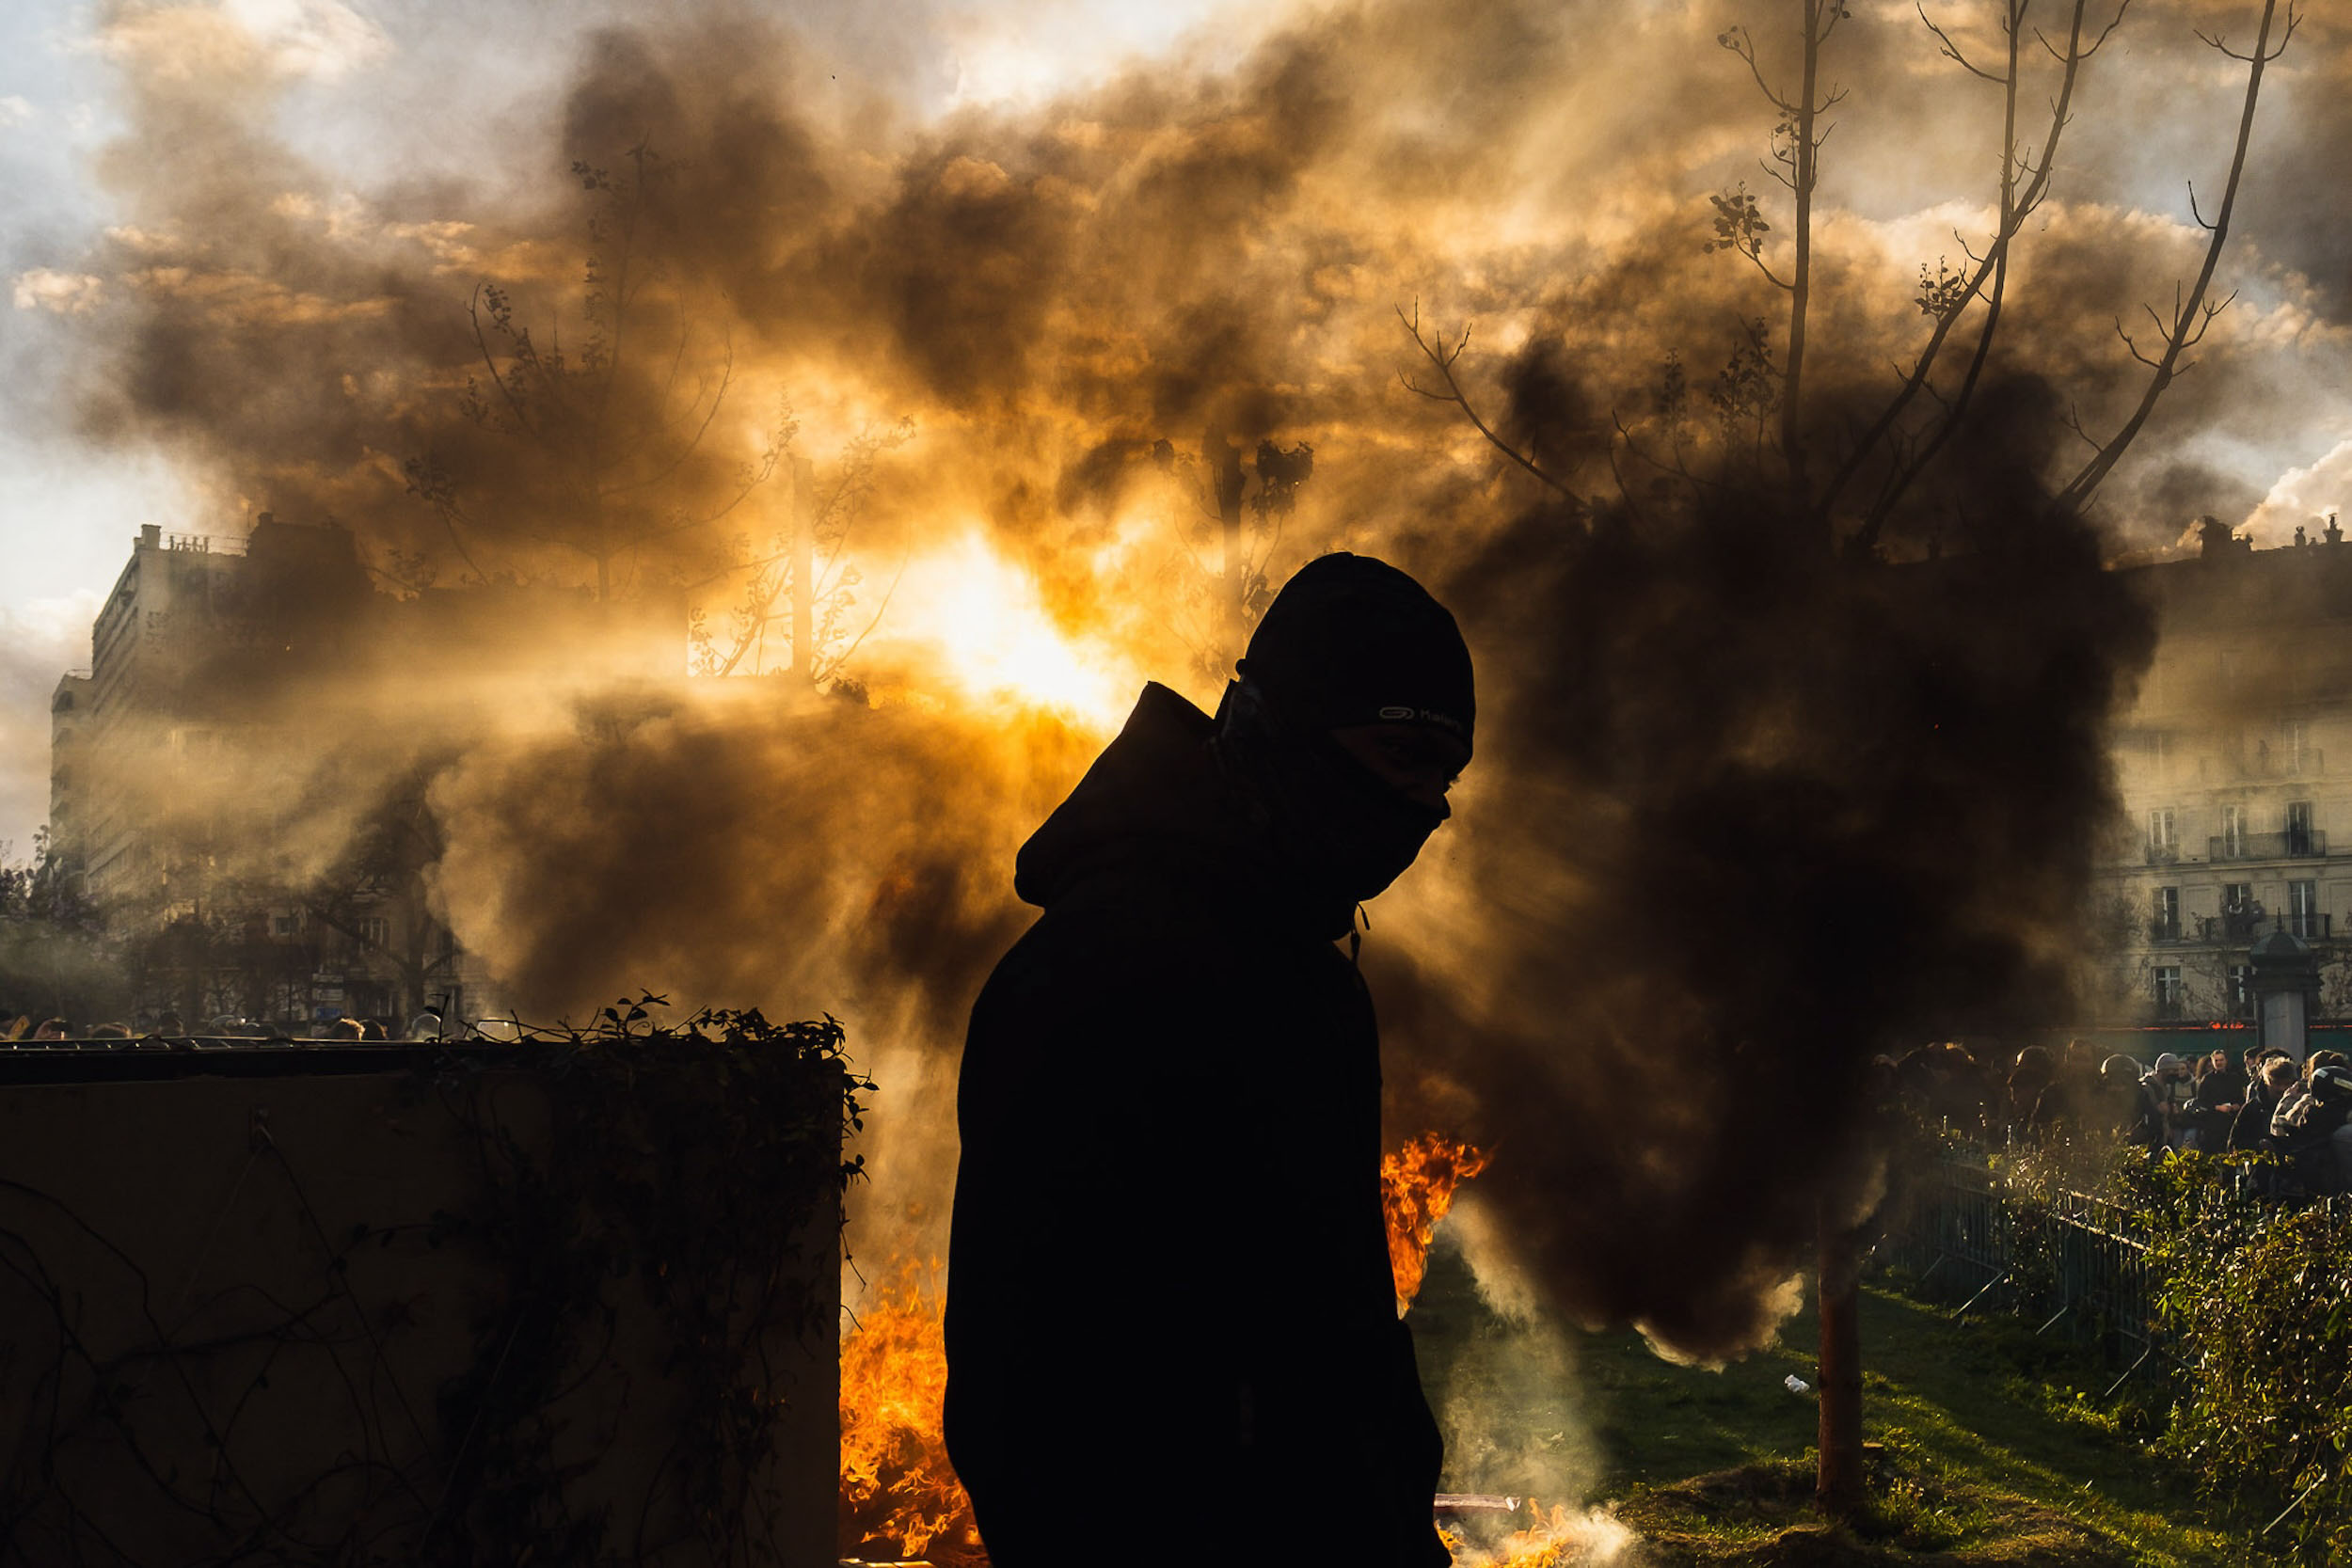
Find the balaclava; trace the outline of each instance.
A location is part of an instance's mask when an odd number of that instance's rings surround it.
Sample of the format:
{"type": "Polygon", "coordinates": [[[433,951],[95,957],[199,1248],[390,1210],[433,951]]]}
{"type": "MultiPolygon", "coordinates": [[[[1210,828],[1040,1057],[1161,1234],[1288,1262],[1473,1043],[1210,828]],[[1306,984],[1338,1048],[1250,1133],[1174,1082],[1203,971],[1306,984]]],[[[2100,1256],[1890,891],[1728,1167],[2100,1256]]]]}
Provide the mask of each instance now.
{"type": "Polygon", "coordinates": [[[1473,678],[1469,653],[1452,615],[1409,576],[1374,558],[1339,553],[1316,559],[1295,575],[1266,610],[1219,709],[1218,752],[1232,777],[1268,815],[1277,845],[1320,891],[1356,902],[1375,896],[1407,867],[1449,812],[1414,802],[1372,772],[1330,737],[1332,729],[1383,723],[1424,725],[1441,731],[1470,750],[1474,721],[1473,678]]]}

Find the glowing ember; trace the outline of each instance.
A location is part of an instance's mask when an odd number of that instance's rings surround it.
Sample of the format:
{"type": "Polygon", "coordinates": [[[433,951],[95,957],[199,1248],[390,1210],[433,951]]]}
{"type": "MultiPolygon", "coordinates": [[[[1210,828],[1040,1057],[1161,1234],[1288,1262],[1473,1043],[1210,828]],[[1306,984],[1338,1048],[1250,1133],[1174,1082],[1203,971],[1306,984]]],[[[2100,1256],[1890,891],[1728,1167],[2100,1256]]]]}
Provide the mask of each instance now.
{"type": "Polygon", "coordinates": [[[911,1262],[872,1294],[841,1342],[839,1541],[842,1554],[919,1557],[944,1568],[985,1564],[967,1497],[947,1461],[941,1420],[946,1376],[938,1263],[926,1270],[911,1262]],[[868,1544],[889,1547],[886,1553],[866,1554],[868,1544]]]}
{"type": "Polygon", "coordinates": [[[1451,1208],[1458,1183],[1477,1176],[1488,1164],[1489,1156],[1470,1145],[1450,1140],[1435,1133],[1422,1133],[1383,1160],[1381,1175],[1389,1246],[1401,1316],[1422,1287],[1427,1253],[1437,1226],[1451,1208]]]}

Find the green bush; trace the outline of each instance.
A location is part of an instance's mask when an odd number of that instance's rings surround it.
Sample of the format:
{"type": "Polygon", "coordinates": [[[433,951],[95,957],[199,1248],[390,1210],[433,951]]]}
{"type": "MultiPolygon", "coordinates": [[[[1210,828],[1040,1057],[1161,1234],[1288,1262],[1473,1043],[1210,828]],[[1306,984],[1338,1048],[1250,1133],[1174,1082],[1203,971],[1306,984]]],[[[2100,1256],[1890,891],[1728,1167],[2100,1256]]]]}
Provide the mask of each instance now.
{"type": "Polygon", "coordinates": [[[2261,1528],[2283,1513],[2266,1538],[2293,1544],[2310,1560],[2341,1561],[2352,1556],[2352,1480],[2347,1479],[2347,1449],[2352,1447],[2352,1204],[2341,1200],[2294,1207],[2262,1199],[2249,1191],[2247,1160],[2187,1154],[2141,1170],[2128,1180],[2148,1243],[2154,1309],[2183,1368],[2163,1447],[2186,1464],[2208,1493],[2243,1512],[2261,1528]]]}

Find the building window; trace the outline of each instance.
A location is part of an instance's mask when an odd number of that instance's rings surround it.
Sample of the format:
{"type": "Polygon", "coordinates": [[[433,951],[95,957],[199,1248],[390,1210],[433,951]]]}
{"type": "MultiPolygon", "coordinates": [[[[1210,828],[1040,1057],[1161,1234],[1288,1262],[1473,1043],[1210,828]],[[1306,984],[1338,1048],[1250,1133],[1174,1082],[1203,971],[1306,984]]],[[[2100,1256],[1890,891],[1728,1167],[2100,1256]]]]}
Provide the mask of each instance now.
{"type": "Polygon", "coordinates": [[[2258,934],[2263,911],[2253,897],[2251,883],[2231,882],[2221,885],[2221,926],[2224,940],[2234,942],[2249,941],[2258,934]]]}
{"type": "Polygon", "coordinates": [[[2253,988],[2253,971],[2250,964],[2234,964],[2228,967],[2229,995],[2233,1015],[2243,1018],[2252,1018],[2255,1014],[2255,995],[2253,988]]]}
{"type": "Polygon", "coordinates": [[[2182,971],[2178,965],[2159,965],[2153,970],[2153,997],[2156,1017],[2173,1020],[2181,1015],[2183,1001],[2182,971]]]}
{"type": "Polygon", "coordinates": [[[358,934],[362,942],[379,948],[389,948],[389,921],[386,917],[367,916],[359,919],[358,923],[358,934]]]}
{"type": "Polygon", "coordinates": [[[2150,863],[2170,863],[2177,860],[2176,820],[2174,808],[2152,809],[2148,814],[2147,833],[2147,858],[2150,863]]]}
{"type": "Polygon", "coordinates": [[[2317,757],[2310,746],[2307,724],[2300,721],[2290,721],[2285,725],[2285,752],[2288,770],[2293,775],[2301,775],[2308,768],[2316,771],[2317,757]]]}
{"type": "Polygon", "coordinates": [[[2240,805],[2224,805],[2221,809],[2221,833],[2216,853],[2219,859],[2245,859],[2248,852],[2247,809],[2240,805]]]}
{"type": "Polygon", "coordinates": [[[2315,880],[2296,880],[2288,883],[2289,928],[2295,936],[2308,940],[2328,936],[2326,916],[2319,911],[2315,880]]]}
{"type": "Polygon", "coordinates": [[[2308,856],[2314,852],[2313,815],[2312,802],[2307,801],[2289,802],[2286,808],[2286,853],[2290,856],[2308,856]]]}
{"type": "Polygon", "coordinates": [[[298,934],[299,925],[298,915],[281,913],[274,916],[272,928],[275,935],[278,937],[291,937],[298,934]]]}
{"type": "Polygon", "coordinates": [[[2162,942],[2177,942],[2180,938],[2180,898],[2177,885],[2153,889],[2151,929],[2151,941],[2162,942]]]}

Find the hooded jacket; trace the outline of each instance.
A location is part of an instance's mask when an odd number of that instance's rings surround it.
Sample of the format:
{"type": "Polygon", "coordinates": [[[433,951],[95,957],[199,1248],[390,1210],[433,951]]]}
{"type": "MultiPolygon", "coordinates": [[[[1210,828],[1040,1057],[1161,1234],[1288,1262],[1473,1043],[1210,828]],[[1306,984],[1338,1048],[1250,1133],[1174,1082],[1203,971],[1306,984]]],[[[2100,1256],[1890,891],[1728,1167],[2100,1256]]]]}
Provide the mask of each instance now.
{"type": "Polygon", "coordinates": [[[958,1096],[961,1140],[946,1304],[946,1442],[997,1568],[1101,1560],[1188,1564],[1269,1560],[1302,1528],[1336,1561],[1437,1568],[1449,1560],[1430,1521],[1442,1450],[1395,1307],[1380,1192],[1380,1083],[1376,1026],[1359,974],[1333,942],[1351,928],[1351,908],[1296,885],[1217,768],[1211,720],[1168,689],[1150,685],[1118,738],[1019,854],[1015,890],[1044,912],[993,973],[972,1013],[958,1096]]]}

